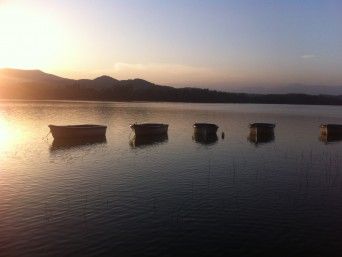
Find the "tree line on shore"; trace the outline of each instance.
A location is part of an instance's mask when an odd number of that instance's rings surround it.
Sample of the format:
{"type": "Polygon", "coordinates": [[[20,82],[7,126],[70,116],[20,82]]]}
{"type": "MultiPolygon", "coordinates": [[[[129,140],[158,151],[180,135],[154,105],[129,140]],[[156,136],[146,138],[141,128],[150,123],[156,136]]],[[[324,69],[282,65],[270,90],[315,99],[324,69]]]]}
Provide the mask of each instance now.
{"type": "Polygon", "coordinates": [[[92,80],[87,79],[79,80],[75,80],[67,79],[44,73],[40,71],[32,71],[28,72],[24,71],[14,71],[10,70],[10,75],[22,78],[25,78],[24,82],[16,83],[4,83],[0,84],[0,98],[5,99],[49,100],[83,100],[106,101],[154,101],[159,102],[163,101],[172,102],[220,103],[254,103],[277,104],[300,104],[323,105],[342,105],[342,95],[319,95],[297,94],[261,94],[233,93],[214,90],[195,88],[176,88],[168,86],[157,85],[141,79],[125,80],[117,80],[107,76],[103,76],[92,80]],[[29,74],[30,81],[27,79],[29,74]]]}
{"type": "Polygon", "coordinates": [[[305,104],[338,105],[342,105],[342,96],[320,95],[292,94],[258,94],[236,93],[222,92],[214,90],[194,88],[175,88],[163,86],[158,86],[138,89],[129,85],[98,89],[80,86],[77,84],[73,85],[56,87],[49,87],[36,85],[21,87],[15,87],[9,88],[3,87],[1,91],[1,98],[10,99],[23,99],[46,100],[87,100],[110,101],[149,101],[186,102],[209,103],[255,103],[278,104],[305,104]]]}

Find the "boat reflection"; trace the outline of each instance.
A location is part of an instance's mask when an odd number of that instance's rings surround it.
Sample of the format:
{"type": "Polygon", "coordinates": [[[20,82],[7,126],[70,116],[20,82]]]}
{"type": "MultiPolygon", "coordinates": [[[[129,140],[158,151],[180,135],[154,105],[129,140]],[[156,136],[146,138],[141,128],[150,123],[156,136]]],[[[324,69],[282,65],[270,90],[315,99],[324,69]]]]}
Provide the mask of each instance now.
{"type": "Polygon", "coordinates": [[[103,144],[107,143],[106,137],[92,137],[90,138],[85,138],[65,139],[54,139],[50,147],[50,151],[64,150],[81,147],[84,146],[94,145],[103,144]]]}
{"type": "Polygon", "coordinates": [[[321,133],[319,139],[322,142],[326,144],[339,142],[342,141],[342,135],[334,134],[325,134],[321,133]]]}
{"type": "Polygon", "coordinates": [[[162,134],[160,135],[151,135],[137,136],[137,135],[133,138],[131,139],[129,143],[132,148],[140,148],[166,143],[168,140],[168,135],[166,134],[162,134]]]}
{"type": "Polygon", "coordinates": [[[247,138],[249,142],[257,146],[257,145],[262,144],[270,143],[274,141],[275,140],[275,136],[273,131],[268,133],[254,133],[252,130],[247,138]]]}
{"type": "Polygon", "coordinates": [[[192,139],[197,143],[199,143],[205,145],[209,145],[216,144],[218,142],[218,138],[217,134],[208,134],[198,133],[194,133],[192,139]]]}

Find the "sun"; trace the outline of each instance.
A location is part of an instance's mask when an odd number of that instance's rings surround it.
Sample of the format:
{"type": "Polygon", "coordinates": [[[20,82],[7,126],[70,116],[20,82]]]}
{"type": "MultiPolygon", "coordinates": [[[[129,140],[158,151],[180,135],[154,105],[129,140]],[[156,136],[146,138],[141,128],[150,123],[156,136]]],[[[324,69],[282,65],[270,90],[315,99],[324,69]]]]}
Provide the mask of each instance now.
{"type": "Polygon", "coordinates": [[[0,67],[25,68],[30,69],[40,67],[50,67],[56,64],[59,52],[63,51],[63,33],[58,23],[46,13],[40,12],[28,6],[9,4],[0,4],[0,67]]]}

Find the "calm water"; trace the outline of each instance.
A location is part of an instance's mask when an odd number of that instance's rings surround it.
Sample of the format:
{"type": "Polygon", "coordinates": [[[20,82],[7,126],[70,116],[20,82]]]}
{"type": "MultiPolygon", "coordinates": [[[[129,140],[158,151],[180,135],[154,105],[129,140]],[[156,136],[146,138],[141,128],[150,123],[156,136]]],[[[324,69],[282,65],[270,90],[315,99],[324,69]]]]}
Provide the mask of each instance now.
{"type": "Polygon", "coordinates": [[[342,107],[309,106],[217,104],[115,103],[75,102],[16,102],[2,101],[0,107],[0,256],[188,256],[192,255],[223,256],[264,256],[272,252],[274,256],[340,256],[342,249],[342,141],[326,142],[319,140],[319,123],[342,123],[342,107]],[[48,124],[72,124],[77,123],[96,123],[108,125],[106,141],[87,144],[57,144],[48,133],[48,124]],[[168,137],[153,141],[134,141],[128,125],[135,122],[164,122],[170,124],[168,137]],[[247,139],[249,132],[247,125],[251,122],[276,122],[275,138],[262,143],[251,142],[247,139]],[[192,124],[196,121],[207,121],[219,124],[218,139],[210,142],[196,141],[192,134],[192,124]],[[221,139],[221,131],[225,131],[225,138],[221,139]]]}

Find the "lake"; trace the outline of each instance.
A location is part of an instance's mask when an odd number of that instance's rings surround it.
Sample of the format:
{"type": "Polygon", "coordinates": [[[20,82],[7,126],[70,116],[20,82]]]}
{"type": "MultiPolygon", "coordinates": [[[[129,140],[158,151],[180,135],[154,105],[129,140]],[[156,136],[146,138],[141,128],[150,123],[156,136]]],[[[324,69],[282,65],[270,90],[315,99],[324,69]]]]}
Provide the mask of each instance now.
{"type": "Polygon", "coordinates": [[[330,141],[320,138],[319,127],[320,123],[342,123],[342,108],[337,106],[306,106],[284,105],[150,103],[71,102],[64,101],[0,101],[0,256],[9,256],[236,256],[338,256],[342,251],[342,141],[330,141]],[[84,123],[104,124],[108,126],[106,140],[92,143],[57,144],[49,133],[48,124],[79,124],[84,123]],[[136,141],[128,125],[135,122],[161,122],[170,124],[168,137],[155,140],[136,141]],[[248,124],[254,122],[269,122],[276,123],[274,138],[258,141],[249,138],[248,124]],[[219,127],[217,138],[207,141],[194,137],[192,125],[195,121],[216,123],[219,127]],[[221,138],[222,131],[226,137],[221,138]]]}

